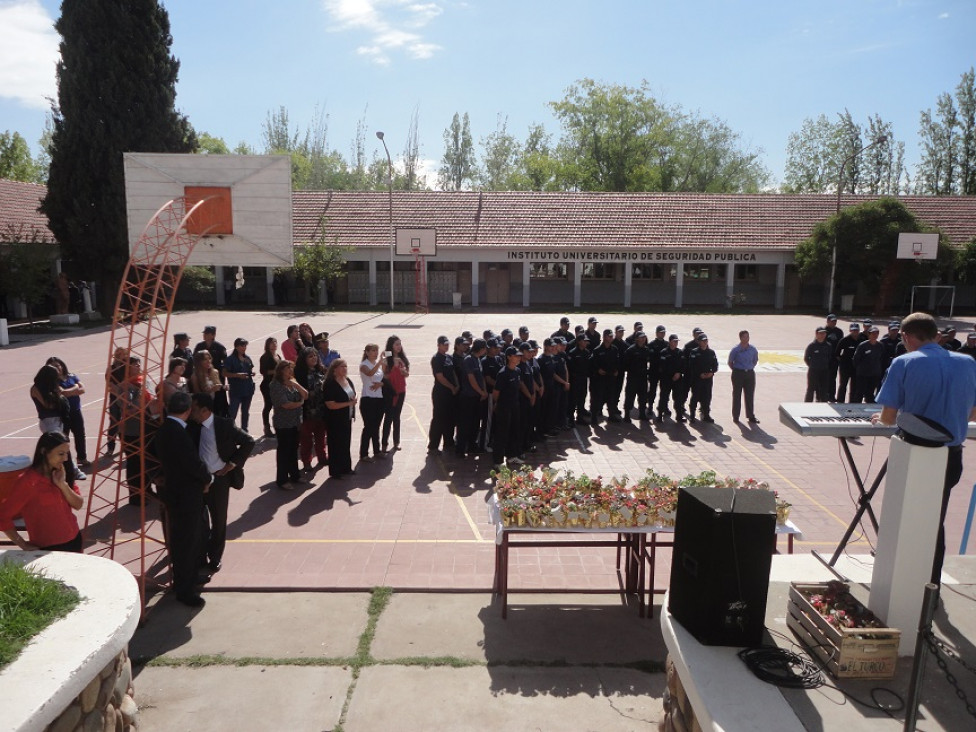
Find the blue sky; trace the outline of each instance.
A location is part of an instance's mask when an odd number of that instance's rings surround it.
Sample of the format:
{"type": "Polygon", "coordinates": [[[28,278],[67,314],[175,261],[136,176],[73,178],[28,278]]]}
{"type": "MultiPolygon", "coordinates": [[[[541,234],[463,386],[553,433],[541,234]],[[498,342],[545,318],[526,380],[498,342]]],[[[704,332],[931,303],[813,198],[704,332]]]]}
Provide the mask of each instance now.
{"type": "MultiPolygon", "coordinates": [[[[849,110],[861,125],[874,113],[893,124],[896,139],[906,142],[909,165],[916,163],[919,112],[934,107],[939,93],[954,91],[961,75],[976,63],[976,3],[971,0],[594,0],[428,0],[168,0],[175,54],[182,63],[176,103],[198,130],[222,137],[232,146],[242,140],[259,147],[262,123],[270,110],[286,106],[293,124],[308,125],[317,106],[327,114],[329,146],[349,156],[358,120],[366,121],[366,155],[383,154],[374,133],[382,129],[395,159],[402,152],[413,112],[418,109],[421,154],[434,168],[443,151],[442,134],[455,112],[469,113],[475,142],[495,129],[499,114],[508,117],[508,130],[523,139],[531,122],[559,133],[546,102],[561,99],[567,87],[583,77],[636,87],[645,79],[658,100],[725,120],[752,148],[763,148],[763,160],[777,181],[782,179],[787,139],[807,118],[849,110]]],[[[50,26],[61,10],[55,0],[0,0],[0,130],[18,130],[33,146],[43,129],[47,97],[55,94],[54,72],[59,38],[50,26]]]]}

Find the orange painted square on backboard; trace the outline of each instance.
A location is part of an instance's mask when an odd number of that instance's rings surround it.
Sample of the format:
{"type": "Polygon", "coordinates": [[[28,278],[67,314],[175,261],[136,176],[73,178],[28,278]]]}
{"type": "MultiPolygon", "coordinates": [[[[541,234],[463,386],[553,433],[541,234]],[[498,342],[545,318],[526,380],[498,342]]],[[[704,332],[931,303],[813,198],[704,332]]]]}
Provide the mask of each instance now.
{"type": "Polygon", "coordinates": [[[197,201],[208,199],[189,219],[186,226],[188,234],[199,235],[233,235],[232,201],[231,189],[227,187],[185,186],[184,193],[187,200],[187,207],[191,208],[197,201]]]}

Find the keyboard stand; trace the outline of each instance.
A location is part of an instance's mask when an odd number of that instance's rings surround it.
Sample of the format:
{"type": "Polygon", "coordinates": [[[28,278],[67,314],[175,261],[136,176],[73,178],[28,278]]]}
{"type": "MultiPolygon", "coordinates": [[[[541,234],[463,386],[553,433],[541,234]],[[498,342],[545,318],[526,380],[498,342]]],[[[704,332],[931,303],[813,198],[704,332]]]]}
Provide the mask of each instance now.
{"type": "Polygon", "coordinates": [[[869,490],[865,491],[865,486],[856,465],[846,437],[838,437],[851,470],[860,495],[857,502],[858,508],[840,543],[829,562],[829,566],[833,568],[866,512],[877,536],[879,525],[871,505],[871,501],[879,488],[887,470],[887,458],[882,465],[869,490]]]}

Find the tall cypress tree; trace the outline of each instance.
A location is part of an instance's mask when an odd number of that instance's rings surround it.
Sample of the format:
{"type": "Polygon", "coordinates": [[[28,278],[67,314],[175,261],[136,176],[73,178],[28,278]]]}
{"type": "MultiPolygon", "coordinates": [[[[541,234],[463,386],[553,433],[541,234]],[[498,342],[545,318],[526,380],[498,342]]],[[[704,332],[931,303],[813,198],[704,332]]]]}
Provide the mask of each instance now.
{"type": "Polygon", "coordinates": [[[128,255],[128,245],[122,152],[190,152],[196,147],[195,134],[186,117],[174,109],[179,62],[170,52],[171,38],[168,14],[156,0],[64,0],[55,28],[62,37],[57,68],[58,102],[52,109],[54,121],[47,195],[41,206],[75,274],[101,283],[103,308],[113,301],[128,255]]]}

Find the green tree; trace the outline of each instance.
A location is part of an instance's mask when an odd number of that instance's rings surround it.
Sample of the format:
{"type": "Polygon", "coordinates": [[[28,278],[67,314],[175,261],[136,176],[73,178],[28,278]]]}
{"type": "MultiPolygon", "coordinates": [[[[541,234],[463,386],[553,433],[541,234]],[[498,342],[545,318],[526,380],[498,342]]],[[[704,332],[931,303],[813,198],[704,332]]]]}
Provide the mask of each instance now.
{"type": "Polygon", "coordinates": [[[231,152],[226,143],[222,138],[213,136],[206,132],[197,133],[197,146],[194,152],[201,154],[226,155],[231,152]]]}
{"type": "Polygon", "coordinates": [[[16,131],[12,132],[8,131],[0,132],[0,178],[17,181],[35,183],[43,183],[44,177],[41,167],[31,156],[30,147],[24,138],[16,131]]]}
{"type": "Polygon", "coordinates": [[[840,292],[856,292],[862,285],[866,294],[875,298],[875,312],[884,313],[896,302],[896,298],[908,285],[928,283],[933,276],[945,274],[957,265],[956,257],[945,241],[940,239],[938,258],[931,262],[918,263],[896,259],[898,233],[932,231],[921,222],[896,198],[885,197],[849,207],[815,225],[812,235],[798,245],[794,258],[801,278],[827,275],[830,271],[832,251],[836,241],[837,253],[837,283],[840,292]]]}
{"type": "Polygon", "coordinates": [[[962,195],[976,195],[976,75],[972,66],[969,71],[963,74],[956,91],[957,122],[959,126],[959,150],[958,181],[957,190],[962,195]]]}
{"type": "Polygon", "coordinates": [[[518,182],[518,164],[522,154],[521,147],[517,139],[507,131],[507,118],[498,114],[496,130],[480,140],[483,151],[482,162],[478,170],[477,182],[482,189],[491,191],[516,190],[521,187],[518,182]]]}
{"type": "Polygon", "coordinates": [[[35,235],[27,237],[8,234],[4,239],[17,243],[5,244],[0,250],[0,290],[24,302],[31,328],[33,328],[35,308],[44,302],[54,287],[54,261],[56,254],[56,246],[41,240],[35,235]]]}
{"type": "Polygon", "coordinates": [[[963,246],[957,253],[956,269],[959,280],[966,284],[976,284],[976,236],[963,246]]]}
{"type": "Polygon", "coordinates": [[[415,108],[411,118],[403,154],[403,166],[402,185],[398,190],[410,191],[421,190],[426,187],[426,179],[421,173],[421,167],[419,137],[419,109],[415,108]]]}
{"type": "Polygon", "coordinates": [[[837,176],[841,160],[840,154],[841,140],[839,127],[822,114],[815,119],[805,118],[800,131],[789,134],[783,188],[786,193],[825,193],[835,189],[837,176]]]}
{"type": "Polygon", "coordinates": [[[468,114],[460,115],[455,113],[450,125],[443,133],[445,148],[438,174],[438,182],[442,190],[460,191],[467,184],[473,183],[477,175],[474,150],[470,129],[470,123],[468,114]]]}
{"type": "Polygon", "coordinates": [[[76,276],[98,280],[107,299],[115,292],[129,254],[123,172],[122,152],[191,152],[196,146],[195,135],[186,117],[176,111],[175,101],[179,62],[170,53],[171,38],[168,14],[156,0],[131,0],[122,4],[114,0],[62,0],[61,15],[55,26],[62,38],[57,68],[58,102],[53,111],[54,126],[47,196],[41,206],[76,276]]]}
{"type": "Polygon", "coordinates": [[[298,279],[302,281],[307,289],[309,302],[313,303],[317,301],[320,288],[324,285],[328,294],[329,302],[333,302],[335,285],[338,279],[346,273],[346,256],[353,248],[338,244],[338,237],[327,232],[327,217],[323,214],[319,220],[315,238],[311,241],[295,247],[293,271],[298,279]]]}
{"type": "Polygon", "coordinates": [[[542,124],[531,124],[525,142],[522,146],[521,156],[518,164],[520,179],[519,187],[526,190],[541,191],[558,190],[560,174],[559,170],[560,166],[559,161],[552,147],[551,135],[546,132],[542,124]]]}

